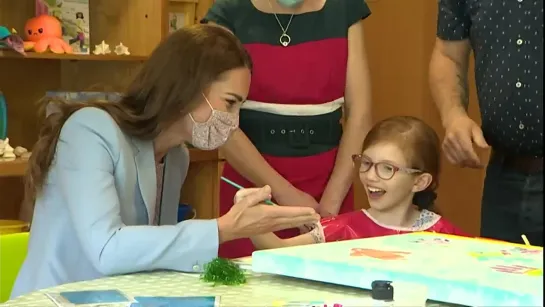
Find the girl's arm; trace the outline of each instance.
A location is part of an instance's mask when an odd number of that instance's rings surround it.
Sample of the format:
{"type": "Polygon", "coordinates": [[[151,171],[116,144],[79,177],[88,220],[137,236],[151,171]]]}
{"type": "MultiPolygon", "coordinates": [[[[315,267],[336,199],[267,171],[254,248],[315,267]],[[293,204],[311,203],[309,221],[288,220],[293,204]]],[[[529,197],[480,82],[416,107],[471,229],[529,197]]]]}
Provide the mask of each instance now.
{"type": "Polygon", "coordinates": [[[316,243],[313,237],[310,233],[303,234],[292,238],[282,239],[273,233],[265,234],[251,237],[252,242],[257,250],[278,248],[295,246],[312,244],[316,243]]]}
{"type": "Polygon", "coordinates": [[[345,116],[344,131],[340,144],[334,169],[320,201],[320,214],[324,216],[337,215],[341,205],[349,189],[352,184],[353,164],[351,157],[354,154],[360,154],[362,149],[363,141],[371,125],[371,91],[369,71],[366,56],[364,41],[363,21],[361,20],[349,27],[348,36],[348,48],[349,52],[347,66],[347,78],[345,94],[345,116]]]}
{"type": "Polygon", "coordinates": [[[348,213],[345,213],[334,217],[324,218],[318,223],[310,225],[310,232],[288,239],[282,239],[272,233],[250,237],[256,249],[269,249],[329,242],[342,241],[367,237],[368,229],[366,226],[370,221],[365,216],[363,212],[359,210],[348,213]]]}

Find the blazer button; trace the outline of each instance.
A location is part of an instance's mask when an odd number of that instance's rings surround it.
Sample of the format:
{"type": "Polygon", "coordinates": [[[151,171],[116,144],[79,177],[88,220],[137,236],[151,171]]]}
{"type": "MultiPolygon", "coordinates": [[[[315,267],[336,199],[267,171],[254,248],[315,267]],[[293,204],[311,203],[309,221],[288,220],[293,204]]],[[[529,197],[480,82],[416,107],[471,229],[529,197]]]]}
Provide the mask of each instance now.
{"type": "Polygon", "coordinates": [[[196,263],[193,267],[193,271],[197,272],[201,270],[200,269],[199,265],[196,265],[196,263]]]}

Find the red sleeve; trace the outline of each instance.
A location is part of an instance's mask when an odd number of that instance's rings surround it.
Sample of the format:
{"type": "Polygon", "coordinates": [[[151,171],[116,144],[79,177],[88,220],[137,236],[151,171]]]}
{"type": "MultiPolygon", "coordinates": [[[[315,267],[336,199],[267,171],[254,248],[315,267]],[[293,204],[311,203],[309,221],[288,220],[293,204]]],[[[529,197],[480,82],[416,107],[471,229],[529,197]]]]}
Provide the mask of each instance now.
{"type": "Polygon", "coordinates": [[[317,228],[313,230],[315,239],[318,242],[331,242],[365,238],[369,237],[372,232],[371,226],[368,219],[361,210],[351,212],[332,217],[325,218],[321,220],[317,228]]]}
{"type": "Polygon", "coordinates": [[[441,233],[454,235],[468,237],[473,237],[459,228],[443,217],[441,217],[439,221],[435,224],[436,228],[434,231],[441,233]]]}

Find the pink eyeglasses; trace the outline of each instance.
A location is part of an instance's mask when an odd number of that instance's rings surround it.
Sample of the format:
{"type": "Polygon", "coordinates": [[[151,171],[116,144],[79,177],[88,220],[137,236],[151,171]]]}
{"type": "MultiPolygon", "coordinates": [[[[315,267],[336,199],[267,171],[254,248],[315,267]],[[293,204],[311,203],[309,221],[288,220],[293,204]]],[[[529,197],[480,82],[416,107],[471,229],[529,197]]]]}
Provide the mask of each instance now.
{"type": "Polygon", "coordinates": [[[381,162],[373,163],[368,157],[361,155],[353,155],[352,159],[355,165],[360,164],[359,171],[361,173],[365,173],[369,171],[373,166],[376,174],[380,179],[386,180],[390,180],[399,170],[408,174],[421,173],[423,171],[416,169],[408,168],[395,165],[385,162],[381,162]]]}

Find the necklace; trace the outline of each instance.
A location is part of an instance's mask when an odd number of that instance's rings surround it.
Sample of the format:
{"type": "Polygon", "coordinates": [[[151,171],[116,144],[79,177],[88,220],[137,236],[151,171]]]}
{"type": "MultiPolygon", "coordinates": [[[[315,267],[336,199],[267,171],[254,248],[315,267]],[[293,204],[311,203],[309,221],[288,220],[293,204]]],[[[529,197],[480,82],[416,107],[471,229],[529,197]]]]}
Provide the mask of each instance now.
{"type": "MultiPolygon", "coordinates": [[[[291,14],[290,18],[285,28],[284,27],[280,21],[276,13],[272,12],[276,20],[282,31],[282,33],[279,39],[280,44],[284,47],[286,47],[290,44],[291,40],[291,38],[287,33],[288,30],[294,16],[294,14],[291,14]]],[[[273,8],[271,3],[270,0],[268,0],[269,5],[271,9],[273,12],[273,8]]]]}

